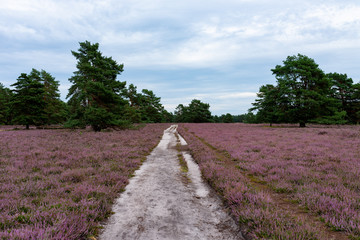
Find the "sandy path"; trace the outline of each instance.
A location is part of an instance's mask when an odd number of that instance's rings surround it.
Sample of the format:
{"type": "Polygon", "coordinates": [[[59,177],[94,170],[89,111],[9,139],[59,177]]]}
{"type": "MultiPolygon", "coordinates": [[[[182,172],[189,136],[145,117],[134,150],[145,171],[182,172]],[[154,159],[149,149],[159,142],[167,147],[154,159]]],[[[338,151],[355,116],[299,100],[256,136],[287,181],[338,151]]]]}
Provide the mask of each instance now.
{"type": "MultiPolygon", "coordinates": [[[[179,152],[174,148],[178,142],[175,125],[164,131],[163,138],[131,180],[124,193],[117,199],[113,209],[114,213],[99,238],[104,240],[127,239],[182,239],[243,239],[241,233],[233,220],[225,211],[220,201],[201,180],[199,168],[193,161],[190,155],[185,152],[182,153],[188,165],[189,170],[186,176],[192,181],[185,181],[184,173],[181,173],[178,157],[179,152]]],[[[180,137],[180,144],[186,145],[185,141],[180,137]]]]}

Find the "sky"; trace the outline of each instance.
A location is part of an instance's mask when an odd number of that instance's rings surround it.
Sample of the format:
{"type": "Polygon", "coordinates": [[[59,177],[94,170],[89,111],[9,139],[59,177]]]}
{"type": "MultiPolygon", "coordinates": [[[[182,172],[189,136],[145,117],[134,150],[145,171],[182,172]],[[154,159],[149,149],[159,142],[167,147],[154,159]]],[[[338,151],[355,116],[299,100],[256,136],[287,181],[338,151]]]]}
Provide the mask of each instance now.
{"type": "Polygon", "coordinates": [[[21,73],[30,73],[32,68],[47,71],[60,82],[61,99],[65,101],[68,90],[71,84],[68,80],[76,69],[76,60],[70,52],[79,50],[79,42],[89,41],[100,45],[100,50],[104,55],[124,64],[124,71],[117,79],[137,86],[139,91],[146,89],[152,90],[158,96],[166,109],[172,112],[178,104],[188,105],[194,98],[210,104],[210,111],[215,115],[230,113],[234,115],[246,113],[256,99],[256,95],[261,85],[277,83],[271,71],[276,65],[281,65],[287,56],[302,54],[314,59],[324,72],[346,73],[356,83],[360,81],[360,0],[292,0],[288,1],[280,0],[118,0],[0,0],[0,82],[7,87],[14,83],[21,73]]]}

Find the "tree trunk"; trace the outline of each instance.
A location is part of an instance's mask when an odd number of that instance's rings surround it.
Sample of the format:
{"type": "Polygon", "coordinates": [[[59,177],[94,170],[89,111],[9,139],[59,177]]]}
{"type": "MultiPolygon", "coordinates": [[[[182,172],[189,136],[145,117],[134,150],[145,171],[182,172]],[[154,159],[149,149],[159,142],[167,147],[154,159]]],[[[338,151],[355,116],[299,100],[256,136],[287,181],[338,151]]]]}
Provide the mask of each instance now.
{"type": "Polygon", "coordinates": [[[300,126],[299,124],[300,128],[302,128],[306,127],[306,123],[304,122],[300,122],[300,126]]]}
{"type": "Polygon", "coordinates": [[[26,124],[26,130],[29,130],[29,124],[26,124]]]}

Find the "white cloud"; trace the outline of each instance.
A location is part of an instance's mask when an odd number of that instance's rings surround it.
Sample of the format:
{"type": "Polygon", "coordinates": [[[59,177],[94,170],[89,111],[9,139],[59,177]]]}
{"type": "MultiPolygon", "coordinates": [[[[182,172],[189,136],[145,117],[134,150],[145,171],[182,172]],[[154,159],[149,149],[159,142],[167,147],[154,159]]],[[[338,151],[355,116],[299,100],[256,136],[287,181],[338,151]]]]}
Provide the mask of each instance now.
{"type": "Polygon", "coordinates": [[[223,94],[213,97],[216,99],[236,99],[240,98],[238,99],[245,98],[252,98],[257,96],[255,92],[234,92],[236,93],[231,93],[223,94]]]}
{"type": "Polygon", "coordinates": [[[101,38],[100,42],[105,45],[128,45],[145,44],[151,41],[156,41],[158,37],[157,35],[156,37],[156,33],[144,32],[139,32],[141,31],[135,32],[112,32],[111,31],[104,33],[101,37],[101,38]]]}
{"type": "Polygon", "coordinates": [[[202,99],[225,100],[230,100],[246,98],[253,98],[257,96],[255,92],[221,92],[214,90],[214,92],[211,92],[199,94],[195,94],[193,97],[193,98],[198,99],[202,99]]]}
{"type": "MultiPolygon", "coordinates": [[[[337,66],[336,71],[345,71],[352,77],[360,76],[358,69],[360,41],[360,2],[353,0],[336,1],[308,0],[279,1],[257,0],[225,0],[220,2],[215,0],[181,1],[155,0],[81,0],[77,1],[65,0],[60,1],[50,0],[0,0],[0,60],[2,76],[18,76],[22,71],[29,72],[32,67],[58,74],[64,79],[62,84],[67,84],[66,79],[74,70],[76,61],[69,51],[78,49],[78,42],[87,40],[100,43],[100,50],[107,56],[111,56],[120,63],[125,63],[125,73],[118,79],[130,82],[134,79],[126,79],[128,68],[139,72],[136,80],[138,85],[153,90],[166,102],[167,106],[173,106],[197,96],[210,100],[215,109],[223,109],[239,102],[249,105],[247,101],[254,98],[254,90],[271,76],[270,69],[265,69],[263,65],[274,67],[289,55],[300,53],[306,54],[315,59],[321,58],[326,59],[327,66],[337,66]],[[193,83],[186,82],[176,76],[172,76],[174,69],[180,72],[191,72],[200,69],[205,71],[187,74],[185,80],[194,79],[193,83]],[[252,88],[239,90],[234,82],[248,81],[253,80],[252,88]],[[180,88],[176,91],[170,89],[174,96],[167,95],[166,88],[174,88],[174,81],[180,88]],[[216,86],[212,89],[204,89],[205,83],[216,86]],[[151,78],[147,78],[148,71],[153,71],[151,78]],[[209,81],[209,71],[214,71],[209,81]],[[166,76],[166,71],[171,72],[166,76]]],[[[241,108],[237,104],[235,109],[241,108]]]]}
{"type": "Polygon", "coordinates": [[[20,24],[17,24],[10,26],[3,24],[4,25],[0,25],[0,32],[4,35],[8,37],[14,38],[18,38],[18,39],[26,37],[35,38],[37,38],[37,33],[35,29],[30,27],[25,26],[20,24]]]}
{"type": "MultiPolygon", "coordinates": [[[[173,66],[192,67],[190,68],[208,67],[221,68],[226,65],[266,56],[281,56],[303,52],[308,52],[313,50],[327,52],[339,47],[338,43],[343,43],[340,47],[349,46],[356,47],[358,43],[354,36],[360,35],[359,21],[356,12],[360,12],[357,6],[343,7],[336,13],[337,5],[325,7],[323,5],[309,4],[299,6],[295,3],[294,7],[299,7],[297,12],[290,9],[275,9],[280,10],[278,14],[270,13],[271,9],[254,15],[249,12],[239,16],[235,14],[225,15],[222,19],[211,15],[201,19],[196,19],[190,22],[188,30],[192,35],[182,41],[165,43],[165,47],[159,47],[145,51],[132,54],[130,62],[142,68],[146,65],[166,67],[173,66]],[[348,26],[352,26],[352,37],[348,38],[343,32],[348,30],[348,26]],[[333,31],[343,31],[337,34],[333,31]],[[336,35],[329,38],[329,35],[336,35]]],[[[153,40],[161,44],[160,34],[153,40]]]]}
{"type": "Polygon", "coordinates": [[[26,72],[30,72],[31,68],[42,69],[51,72],[67,72],[72,73],[75,69],[76,60],[72,56],[70,52],[68,53],[59,53],[55,51],[51,52],[50,51],[30,50],[25,51],[8,53],[0,53],[0,63],[8,66],[12,68],[11,64],[6,63],[12,62],[16,62],[16,61],[21,63],[21,68],[26,72]]]}
{"type": "MultiPolygon", "coordinates": [[[[307,19],[314,20],[321,25],[318,27],[328,27],[336,29],[342,31],[352,26],[360,24],[360,20],[359,16],[360,12],[360,6],[352,4],[340,4],[333,5],[326,4],[322,5],[318,8],[306,11],[303,17],[307,19]]],[[[358,32],[358,29],[352,29],[356,32],[358,32]]]]}

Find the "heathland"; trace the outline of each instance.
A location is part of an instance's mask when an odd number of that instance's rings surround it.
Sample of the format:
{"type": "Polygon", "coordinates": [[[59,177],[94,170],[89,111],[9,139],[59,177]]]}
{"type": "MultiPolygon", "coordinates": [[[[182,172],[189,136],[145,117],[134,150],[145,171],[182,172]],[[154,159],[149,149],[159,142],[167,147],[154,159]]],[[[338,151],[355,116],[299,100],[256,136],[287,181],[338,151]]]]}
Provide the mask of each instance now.
{"type": "MultiPolygon", "coordinates": [[[[196,124],[179,124],[178,130],[188,143],[188,150],[199,165],[203,177],[222,199],[248,239],[360,239],[360,126],[332,126],[310,125],[306,128],[300,128],[290,125],[281,125],[221,124],[208,123],[196,124]]],[[[97,132],[82,130],[45,130],[11,131],[5,128],[0,133],[0,239],[87,239],[96,237],[102,222],[111,215],[111,207],[115,198],[119,196],[127,184],[128,180],[159,141],[163,132],[170,124],[149,124],[136,130],[97,132]]]]}
{"type": "Polygon", "coordinates": [[[360,239],[360,169],[360,126],[331,127],[315,126],[303,129],[289,126],[270,127],[263,125],[229,124],[180,124],[179,131],[189,144],[191,153],[200,166],[203,176],[223,198],[243,228],[250,238],[261,239],[360,239]]]}
{"type": "Polygon", "coordinates": [[[96,133],[92,131],[80,130],[56,130],[0,131],[1,142],[0,147],[0,239],[86,239],[97,234],[100,223],[111,214],[111,208],[114,200],[124,189],[133,173],[140,165],[145,158],[158,143],[164,130],[169,124],[149,124],[138,130],[128,130],[96,133]]]}

